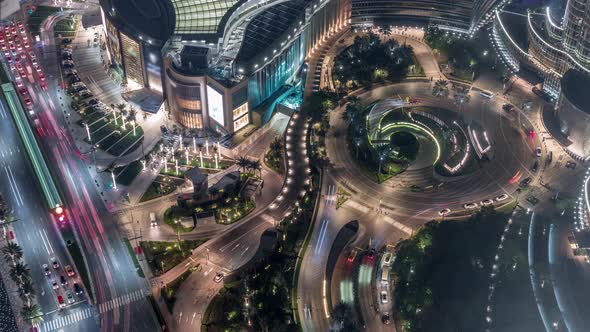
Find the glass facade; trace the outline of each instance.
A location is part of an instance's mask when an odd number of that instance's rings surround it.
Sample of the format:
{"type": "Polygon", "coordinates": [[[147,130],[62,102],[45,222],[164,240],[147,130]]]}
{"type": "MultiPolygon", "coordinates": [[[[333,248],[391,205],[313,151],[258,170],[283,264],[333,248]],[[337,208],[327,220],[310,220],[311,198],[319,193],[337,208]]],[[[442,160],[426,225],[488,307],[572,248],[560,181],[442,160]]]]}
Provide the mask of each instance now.
{"type": "Polygon", "coordinates": [[[213,34],[217,33],[219,24],[223,16],[227,13],[230,8],[236,4],[239,0],[172,0],[175,9],[176,17],[176,24],[175,33],[180,34],[213,34]]]}
{"type": "Polygon", "coordinates": [[[121,37],[123,52],[123,62],[127,79],[130,79],[143,87],[145,84],[143,73],[143,62],[141,48],[139,44],[134,40],[128,36],[121,32],[121,37]]]}
{"type": "Polygon", "coordinates": [[[417,22],[432,23],[466,30],[470,27],[473,4],[473,0],[416,0],[412,1],[394,0],[352,0],[352,21],[353,25],[370,25],[388,22],[393,23],[394,20],[404,19],[409,22],[417,22]]]}
{"type": "Polygon", "coordinates": [[[173,80],[170,82],[171,88],[168,92],[168,103],[173,112],[176,119],[182,126],[189,128],[203,129],[202,103],[201,92],[201,84],[192,84],[184,83],[174,80],[169,74],[168,79],[173,80]]]}

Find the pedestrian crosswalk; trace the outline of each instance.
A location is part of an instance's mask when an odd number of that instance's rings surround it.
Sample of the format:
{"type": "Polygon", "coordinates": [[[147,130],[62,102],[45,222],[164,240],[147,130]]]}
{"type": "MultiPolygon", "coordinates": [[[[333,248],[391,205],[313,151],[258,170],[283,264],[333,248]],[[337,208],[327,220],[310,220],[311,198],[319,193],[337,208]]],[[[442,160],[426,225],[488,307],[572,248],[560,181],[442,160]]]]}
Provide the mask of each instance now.
{"type": "Polygon", "coordinates": [[[111,300],[99,304],[99,310],[100,314],[108,311],[113,310],[121,306],[126,305],[139,300],[145,297],[144,291],[140,289],[130,293],[123,295],[111,300]]]}
{"type": "Polygon", "coordinates": [[[39,330],[43,332],[50,332],[86,319],[92,316],[92,308],[85,308],[87,309],[77,311],[73,313],[59,317],[57,318],[43,323],[39,330]]]}

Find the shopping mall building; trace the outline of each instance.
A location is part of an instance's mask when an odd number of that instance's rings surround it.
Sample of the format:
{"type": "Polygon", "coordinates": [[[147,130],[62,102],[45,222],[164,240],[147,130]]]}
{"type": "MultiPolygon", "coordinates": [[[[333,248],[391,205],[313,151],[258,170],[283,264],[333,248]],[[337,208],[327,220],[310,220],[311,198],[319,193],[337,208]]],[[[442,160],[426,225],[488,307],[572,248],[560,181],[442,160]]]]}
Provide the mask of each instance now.
{"type": "Polygon", "coordinates": [[[136,91],[129,94],[138,99],[156,96],[156,107],[140,107],[145,111],[168,110],[176,122],[187,128],[209,128],[223,134],[231,134],[249,125],[262,126],[271,118],[278,101],[301,90],[304,85],[307,59],[323,41],[354,26],[389,24],[436,25],[445,29],[466,34],[472,33],[492,18],[491,11],[504,5],[505,1],[489,0],[419,0],[411,2],[396,0],[134,0],[128,1],[100,0],[109,63],[122,72],[123,80],[136,91]]]}

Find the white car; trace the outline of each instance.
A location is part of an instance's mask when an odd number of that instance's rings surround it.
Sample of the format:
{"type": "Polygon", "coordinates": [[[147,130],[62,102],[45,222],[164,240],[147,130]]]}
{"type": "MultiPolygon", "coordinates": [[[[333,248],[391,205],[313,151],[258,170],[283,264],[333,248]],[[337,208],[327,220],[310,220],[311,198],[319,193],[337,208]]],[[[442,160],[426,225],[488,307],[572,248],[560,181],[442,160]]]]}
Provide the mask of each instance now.
{"type": "Polygon", "coordinates": [[[224,274],[222,273],[218,273],[214,278],[214,282],[219,283],[224,279],[224,274]]]}
{"type": "Polygon", "coordinates": [[[466,209],[474,209],[478,207],[478,204],[474,202],[475,203],[467,203],[462,206],[466,209]]]}
{"type": "Polygon", "coordinates": [[[481,205],[484,206],[489,206],[493,204],[493,200],[489,199],[484,199],[486,200],[481,201],[481,205]]]}
{"type": "Polygon", "coordinates": [[[541,147],[537,147],[535,150],[535,154],[537,157],[541,157],[542,153],[541,147]]]}
{"type": "Polygon", "coordinates": [[[451,211],[450,209],[446,208],[443,209],[438,212],[439,216],[444,216],[448,215],[451,211]]]}
{"type": "Polygon", "coordinates": [[[388,303],[387,292],[385,291],[381,291],[380,296],[381,302],[384,304],[388,303]]]}
{"type": "Polygon", "coordinates": [[[503,194],[498,196],[494,199],[498,202],[500,202],[505,200],[509,197],[508,196],[507,194],[503,194]]]}

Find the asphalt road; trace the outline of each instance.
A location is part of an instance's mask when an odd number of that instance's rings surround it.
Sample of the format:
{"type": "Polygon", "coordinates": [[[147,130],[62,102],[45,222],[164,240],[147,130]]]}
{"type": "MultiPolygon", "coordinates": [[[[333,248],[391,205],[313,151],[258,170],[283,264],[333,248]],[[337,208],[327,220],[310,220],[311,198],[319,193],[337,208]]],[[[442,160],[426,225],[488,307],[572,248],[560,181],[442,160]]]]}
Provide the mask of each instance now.
{"type": "MultiPolygon", "coordinates": [[[[101,197],[99,184],[95,183],[96,174],[92,174],[93,168],[86,163],[65,129],[67,120],[65,115],[69,102],[65,102],[66,97],[58,89],[59,70],[54,46],[50,43],[51,39],[43,35],[45,44],[37,53],[39,63],[43,67],[48,88],[46,92],[37,84],[41,77],[34,72],[34,84],[27,84],[28,91],[34,104],[32,116],[39,119],[38,129],[39,140],[47,158],[48,165],[53,174],[60,189],[69,220],[76,230],[82,249],[86,253],[87,265],[95,294],[96,306],[74,311],[65,311],[60,318],[47,317],[40,328],[43,332],[61,328],[70,330],[135,331],[143,330],[156,331],[159,327],[149,303],[146,298],[148,286],[147,282],[137,274],[128,250],[121,238],[110,214],[106,208],[101,197]]],[[[48,222],[47,208],[41,210],[34,205],[30,216],[23,216],[36,223],[40,236],[45,236],[45,241],[40,242],[32,236],[36,234],[29,232],[31,244],[22,245],[33,250],[33,256],[42,242],[49,249],[48,254],[55,255],[63,262],[67,261],[63,252],[64,244],[56,231],[52,230],[53,224],[48,222]],[[39,228],[40,225],[51,225],[45,228],[39,228]]],[[[20,188],[19,201],[23,195],[31,195],[37,186],[32,175],[17,173],[14,177],[8,167],[5,172],[14,179],[24,178],[23,182],[13,182],[20,188]]],[[[42,292],[48,296],[41,300],[43,309],[51,312],[50,292],[42,292]]],[[[42,255],[31,264],[34,274],[38,276],[37,266],[48,259],[42,255]]],[[[38,197],[26,197],[37,204],[44,202],[38,197]]],[[[16,149],[24,150],[16,145],[10,145],[16,149]]],[[[3,139],[9,139],[10,135],[5,135],[3,139]]],[[[21,151],[19,157],[26,158],[21,151]]],[[[47,31],[51,31],[50,26],[46,26],[47,31]]]]}

